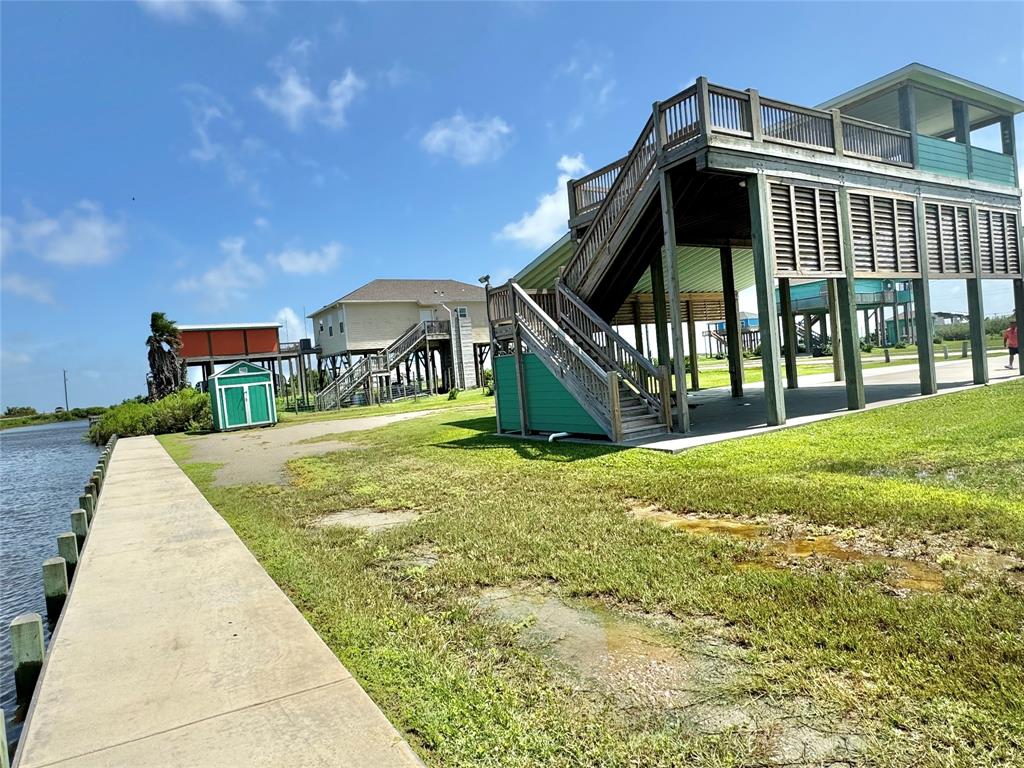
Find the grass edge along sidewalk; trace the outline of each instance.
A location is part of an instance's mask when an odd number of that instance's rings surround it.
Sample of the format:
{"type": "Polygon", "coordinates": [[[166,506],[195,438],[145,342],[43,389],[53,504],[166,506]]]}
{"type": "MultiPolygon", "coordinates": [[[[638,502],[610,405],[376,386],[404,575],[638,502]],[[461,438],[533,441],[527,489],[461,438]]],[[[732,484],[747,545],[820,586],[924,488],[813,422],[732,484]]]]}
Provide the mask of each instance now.
{"type": "Polygon", "coordinates": [[[478,594],[490,587],[546,589],[565,601],[596,600],[644,622],[667,622],[675,649],[696,659],[723,643],[742,669],[706,693],[731,713],[762,712],[764,704],[824,730],[841,728],[857,733],[860,755],[852,764],[962,766],[1014,764],[1024,743],[1024,638],[1024,597],[1003,575],[975,570],[966,554],[986,544],[993,553],[1024,555],[1024,383],[1015,381],[666,456],[599,446],[527,443],[494,438],[492,418],[456,410],[345,438],[362,448],[292,462],[290,487],[212,488],[212,467],[188,463],[187,438],[165,437],[165,445],[429,765],[765,765],[776,721],[700,729],[682,712],[623,708],[613,693],[574,677],[521,637],[523,627],[496,620],[479,606],[478,594]],[[933,594],[895,588],[892,569],[876,562],[766,559],[771,540],[688,534],[634,519],[627,512],[639,501],[668,511],[763,521],[777,537],[792,535],[792,528],[870,542],[881,549],[921,544],[932,564],[943,563],[942,590],[933,594]],[[355,530],[308,527],[325,514],[351,508],[419,510],[419,521],[370,536],[355,530]]]}

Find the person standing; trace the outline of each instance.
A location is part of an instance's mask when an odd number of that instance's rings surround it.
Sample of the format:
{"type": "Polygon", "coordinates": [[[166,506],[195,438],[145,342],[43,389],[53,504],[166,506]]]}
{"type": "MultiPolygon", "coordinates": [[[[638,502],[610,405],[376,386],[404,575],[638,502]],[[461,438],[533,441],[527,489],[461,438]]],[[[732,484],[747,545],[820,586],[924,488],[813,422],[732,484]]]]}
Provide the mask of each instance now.
{"type": "Polygon", "coordinates": [[[1008,327],[1003,333],[1004,346],[1008,347],[1009,353],[1009,362],[1006,368],[1013,369],[1014,358],[1019,355],[1018,336],[1018,332],[1016,320],[1011,320],[1008,327]]]}

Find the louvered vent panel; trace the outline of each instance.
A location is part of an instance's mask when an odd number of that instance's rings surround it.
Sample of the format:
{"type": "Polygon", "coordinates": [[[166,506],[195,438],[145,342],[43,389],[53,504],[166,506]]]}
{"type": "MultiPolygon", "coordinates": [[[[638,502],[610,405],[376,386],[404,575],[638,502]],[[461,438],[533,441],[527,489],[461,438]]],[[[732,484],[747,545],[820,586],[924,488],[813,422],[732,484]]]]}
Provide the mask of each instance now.
{"type": "Polygon", "coordinates": [[[830,190],[819,190],[819,218],[821,233],[822,255],[822,271],[836,273],[844,272],[841,254],[837,196],[835,192],[830,190]]]}
{"type": "Polygon", "coordinates": [[[818,242],[818,230],[816,208],[816,191],[813,187],[793,187],[794,203],[796,214],[796,221],[798,262],[800,270],[808,272],[816,272],[820,270],[821,260],[818,242]]]}
{"type": "Polygon", "coordinates": [[[859,271],[873,271],[873,250],[870,205],[869,196],[857,194],[850,194],[850,210],[855,269],[859,271]]]}
{"type": "Polygon", "coordinates": [[[1019,222],[1017,214],[1009,213],[1006,216],[1006,234],[1008,273],[1018,275],[1022,274],[1022,265],[1020,249],[1019,226],[1019,222]]]}
{"type": "Polygon", "coordinates": [[[797,272],[796,244],[794,238],[794,223],[792,219],[792,210],[790,197],[791,187],[783,184],[771,183],[771,195],[773,248],[776,274],[793,274],[797,272]]]}
{"type": "Polygon", "coordinates": [[[882,272],[897,272],[897,251],[895,201],[891,199],[876,196],[872,199],[874,227],[874,260],[873,271],[882,272]]]}
{"type": "Polygon", "coordinates": [[[974,272],[973,259],[973,244],[971,234],[971,224],[970,209],[965,206],[947,206],[952,210],[956,220],[957,244],[957,251],[956,272],[962,274],[970,274],[974,272]]]}
{"type": "Polygon", "coordinates": [[[986,210],[979,209],[977,213],[977,223],[979,239],[979,257],[981,272],[985,274],[992,274],[994,270],[994,261],[992,235],[992,224],[991,213],[986,210]]]}
{"type": "Polygon", "coordinates": [[[943,272],[956,274],[960,271],[958,265],[958,249],[957,222],[954,207],[946,205],[939,205],[940,219],[940,237],[943,260],[943,272]]]}
{"type": "Polygon", "coordinates": [[[997,274],[1007,274],[1008,270],[1006,251],[1004,217],[1002,212],[989,212],[991,224],[992,262],[992,273],[997,274]]]}
{"type": "Polygon", "coordinates": [[[916,217],[915,202],[907,200],[897,200],[896,204],[897,222],[898,269],[902,272],[919,272],[918,239],[916,229],[916,217]]]}
{"type": "Polygon", "coordinates": [[[932,203],[925,203],[926,248],[930,272],[941,274],[945,271],[941,248],[939,218],[939,205],[932,203]]]}

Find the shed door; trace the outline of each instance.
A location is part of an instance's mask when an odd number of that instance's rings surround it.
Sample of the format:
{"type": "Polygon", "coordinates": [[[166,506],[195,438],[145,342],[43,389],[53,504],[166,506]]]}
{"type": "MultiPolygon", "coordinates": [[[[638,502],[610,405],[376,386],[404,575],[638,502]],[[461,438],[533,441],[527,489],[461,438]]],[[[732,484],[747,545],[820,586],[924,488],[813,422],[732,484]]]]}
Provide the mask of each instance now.
{"type": "Polygon", "coordinates": [[[246,389],[248,394],[251,423],[270,422],[270,408],[267,385],[261,383],[248,385],[246,389]]]}
{"type": "Polygon", "coordinates": [[[248,422],[246,408],[246,398],[245,396],[246,388],[241,386],[234,386],[221,389],[224,406],[225,422],[225,427],[232,427],[244,425],[248,422]]]}

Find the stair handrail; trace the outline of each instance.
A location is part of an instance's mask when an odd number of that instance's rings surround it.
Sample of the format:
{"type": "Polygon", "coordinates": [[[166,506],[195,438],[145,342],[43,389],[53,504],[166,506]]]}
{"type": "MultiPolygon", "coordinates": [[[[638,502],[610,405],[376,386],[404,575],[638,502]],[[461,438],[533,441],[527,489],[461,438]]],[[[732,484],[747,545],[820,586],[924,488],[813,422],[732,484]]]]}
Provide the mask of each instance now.
{"type": "Polygon", "coordinates": [[[371,370],[370,356],[361,358],[357,363],[348,367],[317,394],[317,409],[324,410],[340,407],[342,401],[358,386],[363,382],[371,370]]]}
{"type": "Polygon", "coordinates": [[[385,351],[388,368],[390,368],[393,361],[402,359],[408,351],[414,347],[427,334],[427,328],[426,321],[421,320],[411,326],[397,339],[389,345],[385,351]]]}
{"type": "Polygon", "coordinates": [[[657,139],[653,114],[649,118],[611,186],[595,216],[580,242],[575,254],[566,267],[563,277],[571,288],[578,289],[599,252],[606,246],[631,206],[633,200],[650,176],[656,164],[657,152],[657,139]]]}
{"type": "Polygon", "coordinates": [[[671,408],[671,390],[666,384],[668,380],[667,368],[656,366],[631,345],[560,280],[556,284],[559,322],[576,331],[599,358],[615,370],[664,421],[667,426],[672,427],[671,408]]]}
{"type": "Polygon", "coordinates": [[[515,281],[510,281],[514,321],[519,334],[524,335],[528,346],[559,379],[613,440],[621,439],[621,418],[618,414],[618,375],[603,370],[515,281]]]}

